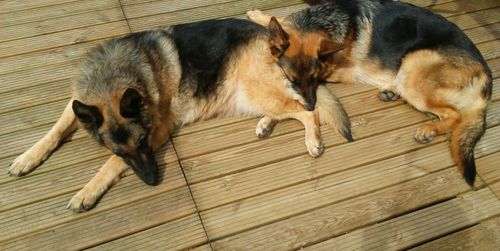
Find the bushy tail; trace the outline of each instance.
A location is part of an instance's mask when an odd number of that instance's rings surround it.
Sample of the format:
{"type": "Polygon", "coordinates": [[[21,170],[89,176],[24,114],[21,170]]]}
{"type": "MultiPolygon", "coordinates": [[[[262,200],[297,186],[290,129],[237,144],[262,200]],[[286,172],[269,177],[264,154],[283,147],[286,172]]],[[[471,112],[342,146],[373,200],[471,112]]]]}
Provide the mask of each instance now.
{"type": "Polygon", "coordinates": [[[465,180],[470,186],[474,185],[476,174],[476,168],[474,156],[474,147],[485,131],[486,127],[486,109],[484,109],[476,112],[464,113],[461,122],[452,132],[450,146],[452,155],[457,165],[458,169],[462,174],[465,180]]]}
{"type": "Polygon", "coordinates": [[[339,100],[324,86],[319,86],[317,90],[317,103],[316,107],[318,111],[321,124],[325,124],[331,126],[337,130],[346,140],[352,143],[353,139],[351,131],[351,126],[349,118],[345,110],[339,100]]]}

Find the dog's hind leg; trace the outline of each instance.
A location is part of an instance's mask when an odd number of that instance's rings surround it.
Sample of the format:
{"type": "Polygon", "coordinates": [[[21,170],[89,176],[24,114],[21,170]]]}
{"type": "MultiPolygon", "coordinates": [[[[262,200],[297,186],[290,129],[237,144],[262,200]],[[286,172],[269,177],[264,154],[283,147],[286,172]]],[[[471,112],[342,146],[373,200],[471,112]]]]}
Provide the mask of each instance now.
{"type": "Polygon", "coordinates": [[[274,127],[279,121],[268,116],[264,116],[259,122],[256,128],[256,134],[258,138],[264,138],[268,137],[272,134],[274,127]]]}
{"type": "MultiPolygon", "coordinates": [[[[249,20],[260,25],[267,27],[269,24],[272,17],[272,16],[269,15],[257,9],[253,9],[255,10],[247,11],[246,14],[249,20]]],[[[285,20],[284,19],[283,17],[277,17],[278,22],[281,23],[285,20]]]]}
{"type": "Polygon", "coordinates": [[[62,140],[72,134],[77,129],[77,125],[74,113],[73,114],[72,106],[73,98],[66,107],[62,115],[56,123],[46,135],[28,150],[14,160],[10,165],[9,172],[8,170],[9,175],[18,176],[24,175],[30,172],[48,158],[51,153],[55,150],[62,140]]]}
{"type": "Polygon", "coordinates": [[[128,165],[124,162],[122,158],[114,155],[105,163],[91,181],[84,186],[70,201],[67,206],[67,208],[73,211],[78,212],[86,211],[94,207],[96,203],[107,190],[111,186],[115,183],[120,179],[120,174],[128,168],[128,165]]]}

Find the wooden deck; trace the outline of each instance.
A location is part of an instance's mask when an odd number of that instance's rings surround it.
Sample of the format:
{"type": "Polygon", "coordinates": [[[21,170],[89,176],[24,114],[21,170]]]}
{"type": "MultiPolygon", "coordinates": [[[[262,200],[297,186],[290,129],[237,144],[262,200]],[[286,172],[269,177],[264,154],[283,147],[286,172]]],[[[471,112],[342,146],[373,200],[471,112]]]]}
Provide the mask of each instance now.
{"type": "Polygon", "coordinates": [[[254,136],[257,118],[238,118],[214,120],[189,126],[179,130],[157,156],[165,175],[163,182],[157,187],[146,186],[130,172],[104,196],[96,208],[86,213],[72,213],[64,208],[70,198],[91,179],[110,154],[81,132],[51,156],[49,160],[28,176],[21,178],[7,177],[7,166],[17,156],[37,141],[57,119],[70,96],[69,84],[75,66],[87,49],[104,39],[154,27],[211,18],[242,17],[246,9],[259,8],[279,16],[306,7],[300,0],[195,0],[191,1],[155,0],[2,0],[0,4],[0,227],[0,250],[63,250],[84,249],[107,250],[168,250],[173,249],[216,250],[280,250],[304,248],[308,250],[390,250],[414,248],[418,250],[498,250],[500,238],[500,3],[496,0],[413,0],[409,2],[429,8],[453,21],[471,37],[486,58],[494,73],[494,93],[488,116],[488,130],[476,149],[479,176],[477,190],[471,191],[454,167],[444,136],[427,145],[419,145],[412,137],[415,128],[430,119],[401,102],[379,102],[372,86],[334,84],[329,86],[341,99],[352,120],[355,142],[347,143],[329,128],[321,128],[327,152],[316,160],[309,157],[303,142],[303,127],[296,121],[287,121],[278,125],[272,138],[260,140],[254,136]]]}

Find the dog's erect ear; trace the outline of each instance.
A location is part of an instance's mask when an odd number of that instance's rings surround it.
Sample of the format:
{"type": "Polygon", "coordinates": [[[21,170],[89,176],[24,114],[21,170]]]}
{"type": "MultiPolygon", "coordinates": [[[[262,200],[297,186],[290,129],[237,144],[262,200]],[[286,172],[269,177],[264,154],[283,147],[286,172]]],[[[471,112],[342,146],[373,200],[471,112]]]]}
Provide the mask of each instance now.
{"type": "Polygon", "coordinates": [[[94,106],[92,106],[86,105],[77,100],[74,100],[72,104],[72,108],[75,115],[80,122],[84,124],[86,128],[97,128],[102,124],[103,120],[103,118],[98,108],[94,106]]]}
{"type": "Polygon", "coordinates": [[[290,45],[289,40],[289,36],[283,29],[275,17],[271,17],[268,27],[270,34],[270,40],[269,38],[270,47],[272,55],[278,58],[280,57],[289,46],[290,45]]]}
{"type": "Polygon", "coordinates": [[[320,47],[318,52],[318,56],[320,60],[325,62],[329,60],[334,54],[335,53],[343,49],[344,49],[344,45],[333,41],[329,39],[322,39],[321,42],[320,47]]]}
{"type": "Polygon", "coordinates": [[[120,108],[120,115],[126,118],[136,118],[140,117],[144,104],[144,99],[142,95],[136,90],[131,88],[128,88],[124,93],[121,99],[120,108]]]}

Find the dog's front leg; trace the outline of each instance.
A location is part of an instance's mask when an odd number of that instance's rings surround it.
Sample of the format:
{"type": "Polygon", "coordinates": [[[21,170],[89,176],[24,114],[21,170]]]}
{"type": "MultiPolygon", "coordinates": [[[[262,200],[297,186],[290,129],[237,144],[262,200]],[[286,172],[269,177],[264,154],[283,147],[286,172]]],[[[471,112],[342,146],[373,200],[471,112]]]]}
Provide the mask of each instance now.
{"type": "Polygon", "coordinates": [[[291,117],[301,121],[305,128],[305,142],[310,155],[313,157],[319,157],[324,151],[325,147],[322,141],[320,131],[320,125],[319,118],[317,110],[313,111],[307,111],[295,113],[290,116],[291,117]]]}
{"type": "Polygon", "coordinates": [[[73,211],[78,212],[86,211],[94,207],[96,203],[99,199],[106,191],[110,187],[120,179],[120,174],[128,168],[128,165],[120,157],[113,155],[101,168],[91,181],[84,186],[70,201],[67,206],[67,208],[73,211]]]}
{"type": "Polygon", "coordinates": [[[18,176],[24,175],[30,172],[48,158],[48,157],[57,147],[64,138],[70,135],[77,129],[76,119],[72,109],[73,98],[68,104],[60,118],[47,134],[28,150],[14,160],[10,165],[9,172],[8,170],[9,175],[18,176]]]}

